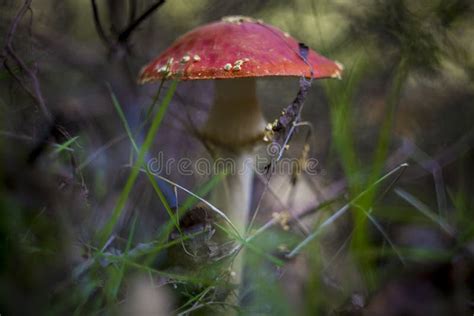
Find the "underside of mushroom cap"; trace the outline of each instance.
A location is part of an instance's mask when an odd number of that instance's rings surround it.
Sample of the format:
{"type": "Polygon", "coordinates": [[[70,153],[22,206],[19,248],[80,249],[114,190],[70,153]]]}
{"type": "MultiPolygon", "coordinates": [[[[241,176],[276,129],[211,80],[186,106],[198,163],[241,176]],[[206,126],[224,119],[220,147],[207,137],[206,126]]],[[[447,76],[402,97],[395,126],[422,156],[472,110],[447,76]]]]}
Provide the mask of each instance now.
{"type": "Polygon", "coordinates": [[[139,84],[169,78],[178,78],[182,80],[213,79],[224,79],[250,77],[281,76],[304,76],[310,78],[312,69],[314,78],[339,78],[343,69],[342,65],[324,57],[310,49],[306,63],[299,53],[299,43],[287,33],[283,32],[277,28],[251,18],[238,16],[225,17],[220,21],[201,26],[185,34],[179,38],[166,50],[154,60],[142,69],[139,76],[139,84]]]}

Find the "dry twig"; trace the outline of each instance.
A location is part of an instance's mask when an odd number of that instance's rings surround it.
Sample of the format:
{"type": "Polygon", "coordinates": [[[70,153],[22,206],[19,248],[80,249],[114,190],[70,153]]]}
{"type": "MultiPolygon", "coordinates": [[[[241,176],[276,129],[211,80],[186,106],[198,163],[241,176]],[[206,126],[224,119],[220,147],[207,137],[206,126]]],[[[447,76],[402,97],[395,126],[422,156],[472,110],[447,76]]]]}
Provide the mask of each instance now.
{"type": "Polygon", "coordinates": [[[36,71],[29,68],[20,56],[15,51],[13,45],[14,37],[19,24],[30,7],[32,0],[26,0],[14,18],[7,34],[2,58],[5,67],[10,74],[20,85],[36,102],[48,122],[52,122],[52,116],[46,105],[46,103],[42,94],[39,81],[36,75],[36,71]],[[13,60],[21,71],[26,74],[31,82],[32,91],[27,87],[21,78],[12,72],[7,63],[8,61],[7,56],[13,59],[13,60]]]}

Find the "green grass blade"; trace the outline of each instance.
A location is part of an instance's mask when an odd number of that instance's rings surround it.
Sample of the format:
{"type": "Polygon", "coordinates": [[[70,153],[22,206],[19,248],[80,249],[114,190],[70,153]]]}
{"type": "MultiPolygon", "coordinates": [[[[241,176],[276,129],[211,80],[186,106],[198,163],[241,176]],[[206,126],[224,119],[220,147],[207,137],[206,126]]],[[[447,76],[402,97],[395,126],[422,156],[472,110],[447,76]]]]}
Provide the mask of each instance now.
{"type": "Polygon", "coordinates": [[[110,218],[103,228],[99,232],[98,238],[100,247],[104,245],[111,234],[124,208],[135,182],[136,181],[140,171],[140,167],[144,164],[144,159],[153,142],[169,105],[176,89],[177,85],[177,81],[173,81],[166,95],[154,117],[143,144],[139,151],[137,159],[133,165],[130,174],[120,195],[117,203],[110,218]]]}
{"type": "Polygon", "coordinates": [[[408,164],[402,164],[391,171],[382,177],[372,184],[365,190],[349,202],[342,207],[336,212],[327,219],[320,225],[316,229],[315,231],[308,236],[293,249],[287,256],[289,258],[296,256],[299,252],[313,240],[322,233],[323,229],[327,226],[331,224],[338,218],[344,214],[349,208],[352,205],[376,188],[381,183],[399,171],[404,171],[408,166],[408,164]]]}
{"type": "MultiPolygon", "coordinates": [[[[109,85],[111,97],[114,105],[119,115],[123,125],[137,155],[139,152],[139,150],[134,139],[134,137],[119,102],[115,96],[109,85]]],[[[179,229],[178,221],[175,217],[167,201],[165,196],[162,192],[152,174],[147,170],[147,176],[155,192],[158,196],[172,220],[172,223],[179,229]]],[[[163,85],[163,81],[160,85],[159,90],[155,97],[153,101],[152,108],[157,101],[163,85]]],[[[152,115],[150,111],[148,115],[152,115]]],[[[150,118],[147,116],[147,120],[150,118]]]]}
{"type": "Polygon", "coordinates": [[[109,91],[112,101],[113,104],[119,116],[122,123],[131,142],[134,149],[138,154],[139,150],[139,149],[135,141],[131,130],[129,126],[125,115],[116,96],[112,90],[111,86],[107,83],[107,87],[109,91]]]}
{"type": "Polygon", "coordinates": [[[408,192],[400,188],[395,188],[395,193],[401,198],[411,205],[422,214],[429,219],[440,226],[440,228],[446,232],[449,236],[454,236],[454,229],[446,222],[439,215],[433,211],[425,204],[414,196],[408,192]]]}
{"type": "MultiPolygon", "coordinates": [[[[121,263],[117,277],[113,282],[112,288],[109,297],[110,297],[115,300],[117,297],[119,289],[123,279],[123,277],[125,273],[125,264],[121,263]]],[[[124,253],[124,256],[127,257],[130,249],[135,232],[138,216],[137,213],[134,217],[129,235],[124,253]]]]}
{"type": "Polygon", "coordinates": [[[69,146],[76,142],[79,137],[80,136],[76,136],[71,138],[65,142],[61,144],[57,144],[55,145],[56,149],[52,152],[55,154],[58,154],[62,152],[63,151],[74,151],[69,146]]]}

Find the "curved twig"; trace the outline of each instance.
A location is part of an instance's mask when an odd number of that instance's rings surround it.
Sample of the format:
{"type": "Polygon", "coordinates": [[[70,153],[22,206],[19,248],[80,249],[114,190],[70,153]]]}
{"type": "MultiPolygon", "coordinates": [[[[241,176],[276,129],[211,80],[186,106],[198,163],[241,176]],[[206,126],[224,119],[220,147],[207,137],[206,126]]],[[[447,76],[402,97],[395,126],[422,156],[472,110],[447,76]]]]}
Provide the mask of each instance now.
{"type": "Polygon", "coordinates": [[[167,1],[165,0],[159,0],[159,1],[153,4],[134,21],[127,26],[119,35],[118,38],[118,42],[122,43],[127,41],[127,40],[135,29],[143,22],[157,9],[167,1]]]}
{"type": "Polygon", "coordinates": [[[6,68],[6,55],[10,56],[15,62],[22,71],[25,72],[31,81],[33,91],[31,91],[20,81],[20,86],[35,100],[46,119],[50,122],[52,121],[52,115],[47,107],[42,94],[39,81],[36,75],[16,53],[13,47],[13,39],[19,24],[30,7],[32,0],[25,0],[24,4],[20,9],[17,14],[14,18],[11,24],[8,32],[6,38],[4,49],[5,54],[3,54],[4,64],[6,68]]]}
{"type": "Polygon", "coordinates": [[[91,0],[91,5],[93,13],[94,23],[97,32],[100,38],[104,43],[106,45],[110,47],[112,43],[111,42],[109,38],[107,36],[102,26],[101,19],[100,21],[100,16],[97,5],[96,0],[91,0]]]}

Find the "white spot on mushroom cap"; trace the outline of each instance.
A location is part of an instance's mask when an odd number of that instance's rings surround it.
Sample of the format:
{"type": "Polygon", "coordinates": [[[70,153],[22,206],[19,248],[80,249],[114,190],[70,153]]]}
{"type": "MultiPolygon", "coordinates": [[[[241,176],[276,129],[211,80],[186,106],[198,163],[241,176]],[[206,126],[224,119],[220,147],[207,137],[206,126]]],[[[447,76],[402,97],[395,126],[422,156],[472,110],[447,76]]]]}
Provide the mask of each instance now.
{"type": "Polygon", "coordinates": [[[182,63],[186,63],[187,62],[191,59],[189,55],[184,55],[181,60],[180,62],[182,63]]]}
{"type": "Polygon", "coordinates": [[[233,71],[239,71],[241,70],[244,63],[250,60],[247,58],[243,58],[245,59],[239,59],[234,62],[234,66],[232,68],[233,71]]]}
{"type": "Polygon", "coordinates": [[[342,79],[341,72],[339,69],[337,70],[335,70],[331,76],[332,78],[336,78],[340,80],[342,79]]]}
{"type": "Polygon", "coordinates": [[[201,59],[202,58],[198,55],[196,53],[193,57],[193,61],[196,62],[200,61],[201,59]]]}
{"type": "Polygon", "coordinates": [[[230,23],[239,24],[246,22],[263,24],[263,21],[261,20],[257,20],[253,18],[245,16],[241,16],[237,15],[238,16],[227,16],[222,18],[221,20],[224,22],[230,23]]]}
{"type": "Polygon", "coordinates": [[[170,57],[167,62],[167,65],[172,66],[170,65],[174,62],[174,58],[172,57],[170,57]]]}
{"type": "Polygon", "coordinates": [[[171,67],[174,60],[172,57],[168,59],[166,64],[164,65],[156,65],[154,68],[157,72],[161,74],[165,74],[167,77],[171,76],[171,67]]]}
{"type": "Polygon", "coordinates": [[[224,70],[228,71],[232,69],[232,65],[230,63],[226,63],[228,64],[225,64],[223,68],[224,68],[224,70]]]}
{"type": "Polygon", "coordinates": [[[156,71],[160,73],[164,73],[167,72],[167,66],[165,65],[159,65],[155,66],[156,71]]]}

